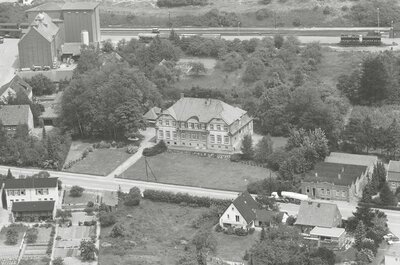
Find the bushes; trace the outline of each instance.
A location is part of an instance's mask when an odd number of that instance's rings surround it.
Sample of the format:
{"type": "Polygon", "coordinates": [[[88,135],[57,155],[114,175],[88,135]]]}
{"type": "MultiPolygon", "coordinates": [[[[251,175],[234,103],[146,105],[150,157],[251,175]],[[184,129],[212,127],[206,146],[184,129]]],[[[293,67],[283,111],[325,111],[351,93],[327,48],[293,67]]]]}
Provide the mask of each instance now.
{"type": "Polygon", "coordinates": [[[135,187],[132,187],[127,195],[125,195],[124,201],[124,205],[129,206],[137,206],[140,204],[141,196],[141,192],[139,188],[135,187]]]}
{"type": "Polygon", "coordinates": [[[79,186],[72,186],[69,192],[69,196],[74,197],[81,197],[83,193],[84,190],[85,189],[79,186]]]}
{"type": "Polygon", "coordinates": [[[126,152],[129,154],[134,154],[138,151],[139,147],[134,145],[129,145],[128,147],[127,145],[126,152]]]}
{"type": "Polygon", "coordinates": [[[110,233],[110,236],[114,238],[120,237],[124,237],[126,232],[126,231],[125,227],[121,224],[115,224],[112,229],[110,233]]]}
{"type": "Polygon", "coordinates": [[[230,161],[233,162],[238,162],[242,160],[242,155],[239,153],[234,153],[236,154],[232,154],[230,157],[230,161]]]}
{"type": "Polygon", "coordinates": [[[248,235],[248,231],[242,228],[236,228],[234,231],[234,233],[238,236],[244,236],[248,235]]]}
{"type": "Polygon", "coordinates": [[[220,232],[224,231],[224,230],[218,223],[215,227],[215,231],[219,233],[220,232]]]}
{"type": "Polygon", "coordinates": [[[26,233],[26,237],[27,243],[35,243],[37,241],[38,235],[38,230],[35,228],[32,228],[28,229],[26,233]]]}
{"type": "Polygon", "coordinates": [[[157,6],[160,7],[166,7],[170,8],[171,7],[190,6],[203,6],[208,4],[208,0],[157,0],[157,6]]]}
{"type": "Polygon", "coordinates": [[[10,245],[14,245],[18,243],[18,231],[13,227],[9,228],[8,227],[6,234],[6,239],[5,244],[10,245]]]}
{"type": "Polygon", "coordinates": [[[84,221],[83,224],[85,226],[94,226],[98,223],[94,220],[90,221],[84,221]]]}
{"type": "Polygon", "coordinates": [[[142,154],[145,156],[149,157],[150,156],[154,156],[162,153],[166,151],[167,149],[167,147],[164,141],[162,140],[159,142],[154,146],[150,148],[146,148],[144,149],[142,154]]]}
{"type": "Polygon", "coordinates": [[[224,231],[225,234],[230,235],[236,234],[235,233],[235,231],[233,227],[230,227],[224,231]]]}
{"type": "Polygon", "coordinates": [[[52,226],[52,230],[50,234],[50,238],[48,242],[46,253],[46,254],[51,255],[53,247],[53,243],[55,234],[55,228],[56,227],[52,226]]]}
{"type": "Polygon", "coordinates": [[[214,199],[207,197],[203,197],[193,196],[186,193],[176,193],[162,191],[152,190],[147,189],[143,193],[143,197],[152,201],[164,202],[171,203],[179,204],[183,202],[188,204],[189,206],[208,207],[212,205],[222,205],[227,207],[231,202],[230,200],[224,200],[214,199]]]}
{"type": "Polygon", "coordinates": [[[115,224],[116,222],[116,218],[114,214],[112,213],[104,212],[100,212],[99,216],[99,220],[101,227],[108,227],[115,224]]]}

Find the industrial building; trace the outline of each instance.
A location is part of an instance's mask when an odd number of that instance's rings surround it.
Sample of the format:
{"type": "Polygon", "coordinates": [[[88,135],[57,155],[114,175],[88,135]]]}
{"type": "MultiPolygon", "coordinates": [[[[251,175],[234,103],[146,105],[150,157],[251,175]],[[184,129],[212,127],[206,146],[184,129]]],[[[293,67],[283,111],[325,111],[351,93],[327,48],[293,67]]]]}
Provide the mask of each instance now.
{"type": "Polygon", "coordinates": [[[79,56],[82,44],[98,46],[101,39],[100,32],[99,7],[99,3],[95,2],[75,2],[71,3],[55,2],[43,4],[27,10],[26,13],[31,24],[27,32],[21,39],[19,43],[19,52],[20,68],[55,68],[57,64],[62,58],[79,56]]]}

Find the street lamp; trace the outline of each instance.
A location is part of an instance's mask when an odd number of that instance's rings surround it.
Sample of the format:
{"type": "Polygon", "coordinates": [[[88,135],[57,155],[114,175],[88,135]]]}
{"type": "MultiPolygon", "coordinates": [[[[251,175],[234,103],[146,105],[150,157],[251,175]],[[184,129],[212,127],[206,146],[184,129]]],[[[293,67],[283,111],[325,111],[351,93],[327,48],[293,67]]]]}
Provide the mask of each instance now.
{"type": "Polygon", "coordinates": [[[377,15],[378,29],[379,31],[380,25],[380,10],[381,9],[377,8],[377,15]]]}
{"type": "Polygon", "coordinates": [[[241,22],[239,21],[238,20],[237,28],[238,34],[237,32],[238,36],[240,36],[240,26],[241,22]]]}

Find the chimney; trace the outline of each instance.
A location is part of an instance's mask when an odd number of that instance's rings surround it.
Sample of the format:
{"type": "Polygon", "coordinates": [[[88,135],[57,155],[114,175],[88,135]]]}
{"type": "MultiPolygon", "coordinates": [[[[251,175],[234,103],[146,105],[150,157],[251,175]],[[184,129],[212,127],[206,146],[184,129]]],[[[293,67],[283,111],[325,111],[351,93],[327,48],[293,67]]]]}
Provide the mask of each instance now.
{"type": "Polygon", "coordinates": [[[180,97],[181,99],[184,98],[184,93],[180,93],[180,97]]]}

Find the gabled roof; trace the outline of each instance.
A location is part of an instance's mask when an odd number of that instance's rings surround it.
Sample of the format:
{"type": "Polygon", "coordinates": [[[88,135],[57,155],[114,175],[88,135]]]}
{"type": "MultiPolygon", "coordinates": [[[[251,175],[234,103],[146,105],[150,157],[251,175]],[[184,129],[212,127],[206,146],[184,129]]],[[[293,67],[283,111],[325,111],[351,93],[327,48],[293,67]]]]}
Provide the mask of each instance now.
{"type": "Polygon", "coordinates": [[[295,225],[315,226],[326,227],[335,227],[337,223],[335,219],[338,213],[341,219],[341,215],[340,212],[336,204],[318,202],[306,201],[302,201],[299,210],[295,225]]]}
{"type": "Polygon", "coordinates": [[[325,158],[325,162],[336,163],[354,165],[366,166],[368,167],[373,165],[378,162],[378,158],[377,156],[369,155],[362,155],[345,153],[335,152],[331,152],[330,155],[325,158]]]}
{"type": "Polygon", "coordinates": [[[9,88],[10,88],[16,92],[16,93],[23,92],[27,95],[29,95],[32,91],[32,87],[27,83],[20,77],[17,75],[15,75],[13,79],[8,83],[4,85],[0,88],[0,96],[9,88]]]}
{"type": "Polygon", "coordinates": [[[396,181],[400,182],[400,161],[398,161],[390,160],[389,163],[388,167],[387,180],[390,181],[396,181]]]}
{"type": "Polygon", "coordinates": [[[8,179],[5,181],[5,185],[4,189],[22,189],[43,188],[52,188],[57,187],[58,178],[53,178],[49,177],[51,178],[35,178],[15,179],[8,179]]]}
{"type": "Polygon", "coordinates": [[[320,162],[315,165],[314,170],[305,173],[304,182],[324,182],[333,183],[336,185],[348,186],[353,183],[367,171],[367,166],[354,165],[334,163],[320,162]]]}
{"type": "Polygon", "coordinates": [[[158,116],[161,112],[161,108],[157,107],[154,107],[152,108],[147,112],[143,115],[144,118],[148,120],[156,120],[158,116]]]}
{"type": "Polygon", "coordinates": [[[55,201],[31,201],[27,202],[14,202],[12,205],[12,212],[44,212],[53,211],[55,205],[55,201]]]}
{"type": "Polygon", "coordinates": [[[310,235],[321,236],[328,237],[332,237],[336,238],[340,237],[344,232],[345,234],[345,230],[344,228],[330,227],[315,227],[310,231],[310,235]]]}
{"type": "Polygon", "coordinates": [[[255,220],[256,218],[256,212],[258,208],[259,210],[259,205],[253,198],[248,191],[245,191],[237,197],[233,202],[233,204],[240,213],[247,223],[249,223],[255,220]]]}
{"type": "Polygon", "coordinates": [[[30,106],[28,105],[0,105],[0,120],[4,126],[15,126],[25,124],[29,125],[29,114],[31,113],[30,106]]]}
{"type": "Polygon", "coordinates": [[[200,122],[207,123],[215,118],[224,120],[228,125],[232,124],[235,121],[240,119],[247,112],[239,108],[232,106],[220,100],[216,99],[196,98],[184,97],[179,99],[176,103],[166,110],[161,113],[171,115],[175,120],[180,121],[186,121],[190,118],[194,117],[198,119],[200,122]]]}
{"type": "Polygon", "coordinates": [[[24,12],[32,12],[49,11],[60,11],[62,6],[64,5],[64,3],[49,2],[45,3],[29,9],[24,12]]]}
{"type": "Polygon", "coordinates": [[[65,3],[62,7],[62,10],[92,10],[96,8],[99,4],[98,2],[67,2],[69,3],[65,3]]]}
{"type": "MultiPolygon", "coordinates": [[[[48,15],[45,13],[39,13],[31,24],[31,26],[27,34],[32,30],[35,30],[40,34],[46,39],[51,42],[52,41],[54,36],[58,33],[59,29],[57,25],[56,24],[52,22],[52,18],[48,15]]],[[[24,38],[22,37],[21,41],[24,38]]]]}

